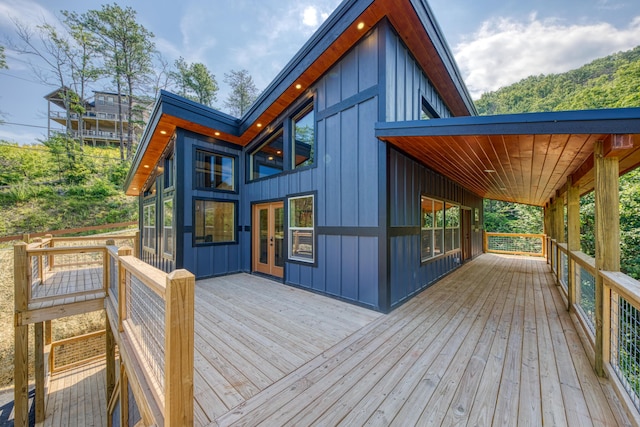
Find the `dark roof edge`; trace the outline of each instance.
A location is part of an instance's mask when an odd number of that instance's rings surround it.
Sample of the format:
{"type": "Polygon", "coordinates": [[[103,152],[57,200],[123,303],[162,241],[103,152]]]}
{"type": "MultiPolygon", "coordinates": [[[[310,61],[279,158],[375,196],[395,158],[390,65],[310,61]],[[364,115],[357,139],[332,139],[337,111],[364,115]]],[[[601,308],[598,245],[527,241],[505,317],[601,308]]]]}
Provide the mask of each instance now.
{"type": "Polygon", "coordinates": [[[513,114],[508,115],[460,117],[400,122],[382,122],[376,123],[376,138],[390,137],[488,135],[547,134],[589,134],[593,133],[632,134],[640,133],[640,108],[621,108],[617,109],[585,110],[554,112],[513,114]]]}
{"type": "MultiPolygon", "coordinates": [[[[341,3],[338,7],[326,20],[286,65],[276,76],[273,80],[262,92],[254,102],[246,113],[241,117],[240,126],[241,132],[246,130],[247,126],[259,117],[269,106],[272,100],[276,98],[300,76],[306,69],[325,50],[323,49],[312,59],[305,62],[306,66],[301,70],[298,68],[303,61],[302,60],[314,50],[330,32],[336,28],[341,22],[345,16],[356,17],[366,10],[375,0],[348,0],[341,3]]],[[[343,24],[338,30],[341,35],[351,23],[350,22],[343,24]]]]}
{"type": "Polygon", "coordinates": [[[438,23],[432,10],[426,0],[410,0],[418,16],[422,22],[428,35],[442,60],[457,90],[471,115],[477,115],[478,113],[464,80],[442,30],[438,23]]]}

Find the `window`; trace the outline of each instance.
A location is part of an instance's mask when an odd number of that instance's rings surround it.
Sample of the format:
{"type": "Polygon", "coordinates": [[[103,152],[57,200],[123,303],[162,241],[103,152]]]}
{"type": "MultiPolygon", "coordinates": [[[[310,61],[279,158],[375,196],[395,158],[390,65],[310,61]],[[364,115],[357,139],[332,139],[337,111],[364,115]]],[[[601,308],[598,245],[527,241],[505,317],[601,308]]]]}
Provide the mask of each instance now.
{"type": "Polygon", "coordinates": [[[196,188],[201,188],[230,191],[235,191],[235,163],[233,157],[207,152],[206,151],[196,150],[196,171],[195,176],[196,182],[195,184],[196,188]]]}
{"type": "Polygon", "coordinates": [[[97,97],[97,104],[100,105],[104,105],[105,103],[105,97],[102,95],[101,95],[97,97]]]}
{"type": "Polygon", "coordinates": [[[195,244],[232,243],[236,241],[236,218],[235,211],[236,206],[235,202],[218,201],[208,200],[195,200],[195,244]]]}
{"type": "Polygon", "coordinates": [[[150,197],[154,197],[156,193],[156,182],[154,179],[151,185],[151,186],[144,191],[143,196],[145,198],[150,197]]]}
{"type": "Polygon", "coordinates": [[[425,197],[421,197],[421,257],[423,261],[442,254],[443,252],[443,221],[444,217],[443,206],[443,202],[425,197]]]}
{"type": "Polygon", "coordinates": [[[114,104],[114,97],[112,96],[108,96],[106,99],[107,103],[110,104],[114,104]]]}
{"type": "Polygon", "coordinates": [[[283,157],[283,133],[282,129],[272,137],[255,151],[251,155],[251,168],[250,179],[256,179],[263,178],[283,172],[284,168],[283,157]]]}
{"type": "Polygon", "coordinates": [[[460,207],[446,202],[445,221],[446,225],[445,230],[445,250],[449,251],[461,248],[460,247],[460,207]]]}
{"type": "Polygon", "coordinates": [[[174,250],[173,215],[173,198],[164,200],[163,205],[163,234],[162,238],[163,246],[163,251],[164,255],[173,258],[174,250]]]}
{"type": "Polygon", "coordinates": [[[314,262],[314,247],[315,243],[314,232],[314,195],[289,198],[289,258],[300,261],[309,262],[314,262]]]}
{"type": "Polygon", "coordinates": [[[427,120],[437,118],[439,118],[439,115],[426,99],[424,96],[422,98],[420,116],[420,120],[427,120]]]}
{"type": "Polygon", "coordinates": [[[444,229],[443,231],[444,223],[444,204],[442,201],[434,200],[434,216],[435,220],[434,231],[434,249],[433,256],[437,256],[444,253],[444,229]]]}
{"type": "Polygon", "coordinates": [[[292,156],[292,169],[305,166],[312,165],[314,161],[315,124],[315,117],[313,108],[305,110],[297,117],[293,121],[292,156]]]}
{"type": "Polygon", "coordinates": [[[143,211],[143,247],[151,250],[155,252],[156,240],[155,226],[156,214],[155,204],[149,204],[144,206],[143,211]]]}
{"type": "Polygon", "coordinates": [[[166,189],[174,186],[175,184],[174,158],[173,152],[171,155],[166,157],[164,161],[164,188],[166,189]]]}

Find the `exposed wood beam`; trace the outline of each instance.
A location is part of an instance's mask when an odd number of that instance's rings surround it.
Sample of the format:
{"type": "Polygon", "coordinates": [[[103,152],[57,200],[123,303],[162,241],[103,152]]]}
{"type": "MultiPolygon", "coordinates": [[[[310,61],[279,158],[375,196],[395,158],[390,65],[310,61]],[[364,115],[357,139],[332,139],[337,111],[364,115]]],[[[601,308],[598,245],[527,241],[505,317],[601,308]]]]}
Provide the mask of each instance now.
{"type": "Polygon", "coordinates": [[[627,134],[610,134],[604,139],[603,144],[603,152],[605,157],[617,157],[625,151],[634,148],[634,142],[633,135],[627,134]]]}
{"type": "Polygon", "coordinates": [[[593,156],[590,156],[570,175],[572,180],[573,185],[578,185],[583,178],[593,169],[594,165],[594,160],[593,156]]]}

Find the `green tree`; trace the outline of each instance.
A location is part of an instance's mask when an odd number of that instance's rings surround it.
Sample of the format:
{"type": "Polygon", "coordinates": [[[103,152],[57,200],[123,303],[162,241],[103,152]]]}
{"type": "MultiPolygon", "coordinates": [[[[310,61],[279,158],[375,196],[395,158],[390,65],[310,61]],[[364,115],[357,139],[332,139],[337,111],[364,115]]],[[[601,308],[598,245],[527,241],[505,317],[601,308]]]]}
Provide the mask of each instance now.
{"type": "MultiPolygon", "coordinates": [[[[116,86],[118,98],[118,111],[121,118],[124,114],[122,106],[123,95],[126,95],[127,103],[126,115],[128,124],[127,131],[126,158],[130,158],[132,154],[134,123],[136,119],[133,105],[137,91],[150,76],[152,67],[152,57],[155,47],[153,40],[154,35],[143,26],[136,21],[136,11],[130,7],[124,9],[114,3],[113,5],[103,5],[101,10],[91,10],[82,15],[78,16],[78,21],[89,31],[94,34],[98,42],[97,49],[101,53],[105,67],[116,86]]],[[[123,124],[121,119],[119,128],[121,160],[125,158],[124,149],[124,133],[123,124]]]]}
{"type": "Polygon", "coordinates": [[[507,202],[485,199],[484,202],[484,229],[489,232],[516,233],[543,233],[543,217],[541,208],[539,207],[507,202]]]}
{"type": "Polygon", "coordinates": [[[210,72],[206,66],[201,63],[196,63],[188,64],[181,56],[175,63],[175,70],[170,74],[178,87],[179,95],[211,107],[215,101],[218,90],[218,85],[214,74],[210,72]]]}
{"type": "Polygon", "coordinates": [[[8,69],[8,67],[6,61],[6,56],[4,51],[5,47],[0,45],[0,69],[8,69]]]}
{"type": "Polygon", "coordinates": [[[224,81],[231,86],[231,92],[224,103],[226,108],[228,108],[230,113],[235,116],[240,117],[248,110],[258,96],[258,90],[254,83],[252,78],[247,70],[243,69],[238,71],[232,69],[229,74],[225,73],[224,81]]]}

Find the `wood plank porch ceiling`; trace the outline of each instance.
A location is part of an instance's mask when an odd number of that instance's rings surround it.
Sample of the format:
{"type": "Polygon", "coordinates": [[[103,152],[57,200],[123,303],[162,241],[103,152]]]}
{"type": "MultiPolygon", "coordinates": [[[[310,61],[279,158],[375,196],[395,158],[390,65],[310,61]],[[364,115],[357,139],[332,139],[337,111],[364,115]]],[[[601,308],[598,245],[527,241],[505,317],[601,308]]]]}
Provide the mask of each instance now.
{"type": "MultiPolygon", "coordinates": [[[[424,134],[420,134],[419,125],[411,129],[410,121],[403,124],[378,124],[378,137],[403,151],[438,172],[462,185],[483,198],[543,206],[552,198],[566,191],[567,177],[572,176],[573,182],[579,184],[581,195],[594,189],[593,160],[593,149],[596,141],[603,140],[610,156],[618,156],[620,163],[620,173],[624,174],[640,165],[640,109],[631,109],[639,118],[628,129],[627,144],[633,144],[624,148],[615,148],[611,142],[610,126],[602,120],[603,133],[580,133],[581,125],[575,124],[576,133],[566,131],[555,133],[547,126],[538,126],[542,133],[529,123],[520,123],[521,133],[507,127],[505,133],[497,133],[495,128],[489,129],[489,133],[477,127],[477,132],[467,131],[464,126],[453,125],[457,119],[437,119],[453,124],[446,129],[434,129],[423,121],[424,134]]],[[[475,121],[500,121],[494,117],[474,117],[475,121]]],[[[550,113],[552,117],[561,118],[569,113],[550,113]]]]}

